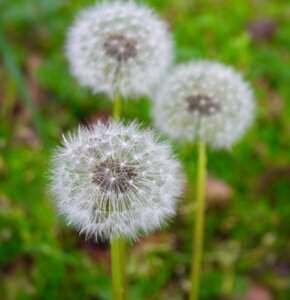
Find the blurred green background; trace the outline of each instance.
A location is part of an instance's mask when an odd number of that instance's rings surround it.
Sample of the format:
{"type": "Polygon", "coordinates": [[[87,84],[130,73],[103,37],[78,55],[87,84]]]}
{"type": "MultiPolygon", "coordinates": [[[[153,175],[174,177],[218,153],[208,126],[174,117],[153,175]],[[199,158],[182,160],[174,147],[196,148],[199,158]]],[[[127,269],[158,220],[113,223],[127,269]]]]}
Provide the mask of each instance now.
{"type": "MultiPolygon", "coordinates": [[[[156,9],[170,25],[176,42],[176,62],[207,58],[235,66],[253,85],[257,101],[257,116],[255,124],[242,140],[230,151],[209,152],[207,192],[207,213],[201,299],[290,300],[290,149],[290,94],[289,90],[290,10],[289,2],[285,0],[222,1],[194,0],[149,0],[144,2],[156,9]]],[[[108,244],[95,244],[80,237],[56,213],[48,197],[47,189],[49,160],[54,147],[59,143],[62,133],[76,127],[78,123],[86,124],[97,118],[108,118],[112,105],[105,96],[95,96],[88,90],[81,88],[70,74],[63,50],[66,31],[79,10],[95,1],[35,0],[0,0],[0,49],[1,53],[0,86],[0,269],[0,299],[111,299],[110,260],[108,244]]],[[[193,221],[194,164],[195,150],[175,145],[176,152],[183,161],[190,180],[185,197],[180,202],[178,214],[166,231],[159,232],[133,245],[128,260],[128,272],[131,299],[169,299],[174,300],[185,299],[189,288],[188,282],[193,221]]],[[[143,97],[139,102],[129,100],[124,106],[123,116],[128,119],[136,118],[150,127],[150,101],[143,97]]]]}

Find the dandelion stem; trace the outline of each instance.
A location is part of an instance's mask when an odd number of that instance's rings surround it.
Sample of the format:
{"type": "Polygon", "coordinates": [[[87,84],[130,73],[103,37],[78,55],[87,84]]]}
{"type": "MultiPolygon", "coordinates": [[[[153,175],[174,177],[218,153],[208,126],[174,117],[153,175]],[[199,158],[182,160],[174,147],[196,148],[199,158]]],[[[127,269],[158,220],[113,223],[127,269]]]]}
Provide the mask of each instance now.
{"type": "Polygon", "coordinates": [[[230,266],[229,266],[225,268],[224,273],[224,278],[222,284],[222,291],[225,296],[229,296],[231,294],[233,287],[235,279],[235,275],[234,268],[230,266]]]}
{"type": "MultiPolygon", "coordinates": [[[[112,264],[112,268],[113,290],[114,300],[118,299],[127,299],[127,286],[125,260],[125,250],[126,246],[125,244],[125,240],[121,238],[116,239],[118,240],[113,241],[111,245],[112,264]],[[118,265],[115,268],[118,269],[114,272],[114,263],[118,265]],[[114,275],[115,272],[120,275],[114,275]],[[112,253],[116,251],[118,253],[112,253]],[[113,258],[115,254],[115,259],[113,258]],[[115,243],[115,245],[112,244],[115,243]],[[117,258],[117,263],[116,261],[117,258]]],[[[119,121],[121,117],[121,112],[122,100],[120,94],[116,92],[115,96],[113,110],[113,120],[119,121]]]]}
{"type": "Polygon", "coordinates": [[[115,95],[113,110],[113,119],[117,121],[119,121],[121,117],[121,108],[122,100],[119,94],[117,92],[115,95]]]}
{"type": "Polygon", "coordinates": [[[113,299],[116,300],[123,300],[124,298],[124,294],[122,276],[122,265],[121,256],[122,242],[120,238],[116,238],[111,241],[111,252],[112,272],[113,293],[113,299]]]}
{"type": "Polygon", "coordinates": [[[205,190],[206,168],[206,144],[200,141],[198,143],[198,159],[197,172],[197,196],[196,200],[195,221],[194,232],[192,262],[191,285],[190,300],[198,300],[199,296],[199,291],[201,268],[202,257],[203,239],[204,226],[205,208],[205,190]]]}
{"type": "Polygon", "coordinates": [[[123,276],[123,298],[126,299],[127,299],[128,295],[127,296],[128,290],[128,281],[126,263],[126,254],[128,247],[128,246],[125,239],[121,239],[121,248],[120,252],[121,258],[121,268],[123,276]]]}

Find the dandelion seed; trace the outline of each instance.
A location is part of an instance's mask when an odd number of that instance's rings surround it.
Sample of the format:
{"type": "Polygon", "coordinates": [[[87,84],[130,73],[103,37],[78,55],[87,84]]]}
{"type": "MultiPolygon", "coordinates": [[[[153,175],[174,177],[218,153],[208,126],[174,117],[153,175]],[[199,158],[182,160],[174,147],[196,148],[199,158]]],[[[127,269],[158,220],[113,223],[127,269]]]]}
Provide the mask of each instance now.
{"type": "Polygon", "coordinates": [[[196,140],[200,140],[216,148],[230,147],[235,142],[239,139],[252,122],[254,115],[254,110],[255,106],[251,89],[241,76],[234,71],[231,67],[225,66],[219,63],[207,61],[199,61],[182,65],[175,68],[165,81],[156,96],[154,111],[154,118],[156,126],[161,130],[173,138],[192,142],[196,140]]]}
{"type": "Polygon", "coordinates": [[[82,85],[90,87],[96,92],[102,92],[106,93],[113,98],[114,94],[118,93],[125,97],[146,94],[150,93],[151,89],[156,82],[163,74],[171,62],[172,58],[172,50],[173,46],[172,39],[167,29],[167,25],[157,17],[153,11],[147,7],[138,5],[132,2],[115,2],[98,4],[82,12],[68,32],[68,37],[66,47],[67,56],[70,63],[72,72],[82,85]]]}
{"type": "Polygon", "coordinates": [[[166,143],[157,142],[156,138],[149,130],[142,130],[134,123],[127,126],[116,122],[112,122],[106,125],[99,122],[88,129],[81,127],[75,135],[69,135],[63,141],[63,146],[58,149],[54,156],[52,166],[51,187],[58,209],[80,232],[96,239],[110,239],[123,236],[135,240],[138,236],[159,228],[174,212],[176,203],[176,197],[180,196],[182,182],[179,163],[173,158],[170,146],[166,143]],[[130,149],[122,148],[124,142],[130,144],[130,149]],[[79,164],[74,164],[77,157],[79,164]],[[152,215],[156,216],[152,223],[152,215]],[[150,144],[150,151],[146,150],[150,144]]]}

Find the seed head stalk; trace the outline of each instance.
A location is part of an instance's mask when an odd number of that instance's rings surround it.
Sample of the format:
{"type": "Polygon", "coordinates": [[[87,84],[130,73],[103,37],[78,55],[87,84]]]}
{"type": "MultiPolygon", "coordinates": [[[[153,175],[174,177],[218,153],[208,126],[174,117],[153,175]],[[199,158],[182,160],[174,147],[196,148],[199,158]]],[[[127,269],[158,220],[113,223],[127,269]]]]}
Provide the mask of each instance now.
{"type": "Polygon", "coordinates": [[[120,238],[116,238],[111,241],[111,251],[112,271],[112,275],[113,295],[113,299],[116,300],[124,300],[124,292],[122,276],[122,260],[121,253],[122,245],[122,241],[120,238]]]}
{"type": "MultiPolygon", "coordinates": [[[[125,242],[123,238],[119,237],[111,241],[111,254],[112,270],[113,292],[113,300],[123,300],[127,298],[126,279],[125,260],[124,262],[125,256],[125,242]]],[[[121,117],[121,108],[122,100],[120,94],[116,92],[115,97],[113,109],[113,120],[119,121],[121,117]]]]}
{"type": "Polygon", "coordinates": [[[190,300],[199,300],[199,290],[201,274],[202,251],[203,247],[204,222],[205,216],[205,190],[206,168],[206,143],[199,141],[198,144],[198,149],[197,182],[197,186],[195,218],[194,233],[192,252],[192,262],[191,285],[190,300]]]}
{"type": "Polygon", "coordinates": [[[115,93],[115,97],[113,109],[113,119],[117,121],[119,121],[121,117],[121,107],[122,101],[121,97],[119,93],[115,93]]]}

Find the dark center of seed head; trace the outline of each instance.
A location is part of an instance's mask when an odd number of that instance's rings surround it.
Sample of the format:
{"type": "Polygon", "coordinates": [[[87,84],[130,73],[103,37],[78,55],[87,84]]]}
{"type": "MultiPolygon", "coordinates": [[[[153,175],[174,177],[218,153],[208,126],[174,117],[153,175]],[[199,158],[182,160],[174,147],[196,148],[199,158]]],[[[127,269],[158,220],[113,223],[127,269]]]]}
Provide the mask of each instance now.
{"type": "Polygon", "coordinates": [[[136,173],[133,167],[124,165],[118,160],[108,159],[95,167],[94,174],[92,180],[96,185],[98,185],[103,192],[113,192],[116,194],[125,193],[130,187],[132,181],[136,177],[136,173]]]}
{"type": "Polygon", "coordinates": [[[220,111],[220,105],[216,102],[214,98],[208,95],[204,94],[199,94],[195,95],[191,95],[187,97],[186,96],[187,109],[190,113],[195,112],[197,112],[202,115],[212,115],[220,111]]]}
{"type": "Polygon", "coordinates": [[[108,55],[114,58],[118,61],[120,62],[122,61],[126,61],[130,58],[134,58],[137,54],[136,41],[133,39],[125,37],[124,35],[119,34],[117,35],[112,35],[105,41],[104,46],[107,55],[108,55]]]}

